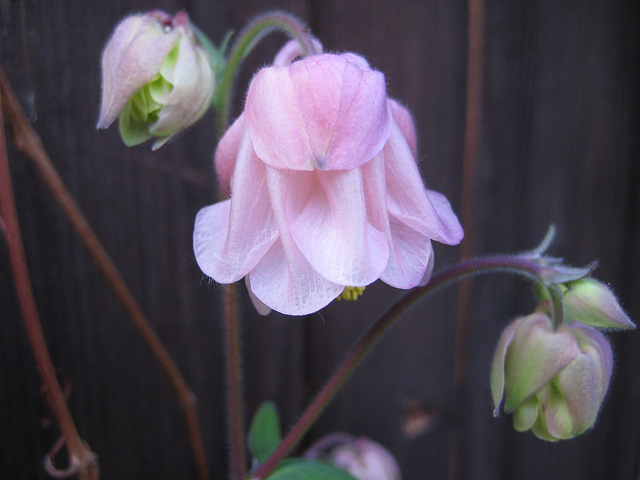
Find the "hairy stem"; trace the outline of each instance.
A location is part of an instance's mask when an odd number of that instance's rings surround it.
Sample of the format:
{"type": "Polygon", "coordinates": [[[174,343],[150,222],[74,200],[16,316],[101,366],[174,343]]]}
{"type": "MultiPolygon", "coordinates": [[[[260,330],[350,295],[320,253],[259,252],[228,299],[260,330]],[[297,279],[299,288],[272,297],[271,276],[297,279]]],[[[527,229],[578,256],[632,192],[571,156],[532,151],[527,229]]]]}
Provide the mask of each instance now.
{"type": "Polygon", "coordinates": [[[221,80],[218,86],[220,103],[217,107],[217,128],[218,138],[221,138],[228,127],[233,84],[237,71],[243,61],[262,38],[271,32],[278,31],[284,32],[299,42],[305,55],[316,53],[312,40],[307,28],[302,22],[292,15],[284,12],[270,12],[258,17],[246,26],[236,42],[230,54],[221,80]]]}
{"type": "Polygon", "coordinates": [[[247,473],[247,464],[245,444],[245,433],[243,407],[242,362],[237,292],[237,284],[227,285],[223,297],[223,304],[225,336],[227,418],[229,442],[230,479],[235,480],[243,480],[247,473]]]}
{"type": "Polygon", "coordinates": [[[456,265],[446,268],[435,274],[427,285],[413,289],[391,307],[361,338],[305,411],[270,457],[256,469],[251,479],[264,480],[291,451],[334,397],[344,383],[354,370],[377,343],[384,333],[401,317],[404,312],[419,300],[441,287],[473,274],[497,272],[516,273],[536,280],[542,268],[528,258],[504,255],[471,259],[456,265]]]}
{"type": "Polygon", "coordinates": [[[189,387],[120,275],[113,262],[64,184],[43,146],[40,138],[28,122],[4,74],[0,68],[0,91],[2,95],[2,102],[6,110],[8,120],[12,127],[15,142],[19,150],[30,158],[86,247],[131,319],[145,343],[155,358],[176,394],[177,400],[182,409],[200,480],[209,480],[209,472],[195,405],[195,396],[189,387]]]}

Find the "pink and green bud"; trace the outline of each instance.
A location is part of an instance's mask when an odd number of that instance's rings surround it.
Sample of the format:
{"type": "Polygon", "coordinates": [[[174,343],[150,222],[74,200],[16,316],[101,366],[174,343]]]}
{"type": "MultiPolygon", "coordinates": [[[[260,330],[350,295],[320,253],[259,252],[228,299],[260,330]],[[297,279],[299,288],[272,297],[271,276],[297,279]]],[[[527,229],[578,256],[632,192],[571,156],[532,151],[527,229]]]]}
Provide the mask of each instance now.
{"type": "Polygon", "coordinates": [[[329,461],[338,467],[346,471],[359,480],[400,480],[401,478],[399,467],[395,459],[388,450],[379,444],[361,436],[351,442],[342,444],[331,451],[329,461]]]}
{"type": "Polygon", "coordinates": [[[588,278],[569,283],[563,295],[563,303],[564,313],[567,318],[598,328],[632,329],[636,327],[623,310],[612,291],[606,285],[591,278],[588,278]]]}
{"type": "Polygon", "coordinates": [[[153,11],[145,14],[129,16],[119,24],[104,50],[102,60],[102,76],[103,94],[98,128],[107,128],[119,117],[120,135],[127,146],[137,145],[155,137],[154,150],[166,143],[172,136],[193,124],[203,116],[212,103],[215,84],[215,75],[210,62],[210,55],[200,44],[190,24],[186,13],[180,12],[173,17],[161,11],[153,11]]]}
{"type": "Polygon", "coordinates": [[[321,438],[312,445],[303,456],[308,459],[322,460],[333,464],[339,468],[346,471],[358,480],[400,480],[401,476],[399,467],[393,455],[385,448],[379,444],[365,437],[356,438],[346,433],[331,433],[321,438]]]}
{"type": "Polygon", "coordinates": [[[491,374],[491,389],[495,407],[494,416],[498,414],[500,406],[504,400],[504,412],[513,413],[514,429],[521,431],[530,430],[541,439],[552,441],[571,438],[582,433],[594,424],[599,409],[608,388],[612,370],[612,354],[610,346],[604,336],[594,328],[573,322],[554,329],[551,319],[543,313],[535,313],[514,321],[504,331],[499,341],[494,357],[491,374]]]}

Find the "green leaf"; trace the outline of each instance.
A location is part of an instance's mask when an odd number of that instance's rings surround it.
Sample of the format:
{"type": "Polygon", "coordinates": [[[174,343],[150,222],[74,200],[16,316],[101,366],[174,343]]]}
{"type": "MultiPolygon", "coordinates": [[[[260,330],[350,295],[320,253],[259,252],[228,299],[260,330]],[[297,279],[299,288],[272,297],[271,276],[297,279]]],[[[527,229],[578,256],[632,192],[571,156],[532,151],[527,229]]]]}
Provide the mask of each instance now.
{"type": "Polygon", "coordinates": [[[322,461],[297,458],[283,461],[273,474],[266,478],[268,480],[357,480],[345,470],[340,469],[333,465],[322,461]]]}
{"type": "Polygon", "coordinates": [[[263,462],[274,451],[281,441],[281,435],[278,412],[274,403],[268,401],[261,404],[252,420],[248,436],[248,440],[249,448],[253,455],[259,462],[263,462]]]}

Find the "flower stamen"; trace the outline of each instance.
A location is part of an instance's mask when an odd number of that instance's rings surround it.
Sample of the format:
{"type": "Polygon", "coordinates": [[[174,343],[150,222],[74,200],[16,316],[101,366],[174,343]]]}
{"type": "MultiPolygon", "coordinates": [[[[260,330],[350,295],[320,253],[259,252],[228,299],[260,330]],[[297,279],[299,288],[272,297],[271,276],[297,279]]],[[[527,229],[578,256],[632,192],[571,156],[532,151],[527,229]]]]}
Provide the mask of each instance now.
{"type": "Polygon", "coordinates": [[[342,292],[335,300],[341,300],[354,301],[358,299],[358,297],[362,295],[366,287],[356,287],[346,286],[342,292]]]}

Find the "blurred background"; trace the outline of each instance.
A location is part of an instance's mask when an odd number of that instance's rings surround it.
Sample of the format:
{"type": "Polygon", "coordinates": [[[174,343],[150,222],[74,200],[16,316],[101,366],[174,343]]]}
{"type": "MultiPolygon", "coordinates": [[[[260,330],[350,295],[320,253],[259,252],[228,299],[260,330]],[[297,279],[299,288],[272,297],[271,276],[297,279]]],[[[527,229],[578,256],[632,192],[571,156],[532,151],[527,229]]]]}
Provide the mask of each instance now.
{"type": "MultiPolygon", "coordinates": [[[[0,63],[58,170],[197,396],[206,452],[214,478],[224,478],[227,466],[220,287],[202,276],[192,253],[192,227],[197,210],[216,201],[216,187],[211,162],[215,142],[213,113],[154,154],[149,144],[126,149],[115,128],[96,132],[100,100],[100,54],[115,25],[126,14],[160,8],[172,13],[185,9],[195,23],[217,43],[229,28],[238,31],[254,16],[272,8],[287,10],[305,21],[329,51],[356,51],[386,75],[389,94],[411,109],[418,129],[420,167],[427,186],[448,196],[457,212],[461,212],[467,66],[467,5],[464,1],[314,0],[66,1],[0,0],[0,63]]],[[[486,0],[484,8],[481,139],[474,167],[472,199],[464,227],[473,234],[465,248],[477,254],[521,251],[536,246],[552,222],[559,231],[550,253],[577,267],[598,260],[597,278],[611,284],[632,320],[640,322],[640,290],[639,17],[632,0],[561,0],[553,2],[486,0]]],[[[616,363],[612,384],[595,428],[577,439],[551,444],[512,430],[510,416],[493,419],[488,377],[493,350],[503,328],[514,316],[530,313],[534,306],[529,283],[510,276],[491,276],[475,280],[469,311],[462,388],[454,396],[453,373],[458,295],[456,287],[440,292],[409,310],[362,365],[303,442],[302,448],[328,432],[341,431],[367,436],[389,448],[399,461],[405,479],[638,479],[640,455],[640,333],[611,334],[616,363]]],[[[181,410],[157,365],[31,163],[8,141],[15,195],[36,300],[53,360],[72,390],[68,401],[81,435],[97,454],[104,479],[184,479],[196,477],[181,410]]],[[[241,286],[246,403],[249,416],[264,399],[277,402],[286,431],[360,335],[402,292],[377,282],[356,302],[337,302],[307,318],[256,315],[241,286]]],[[[18,309],[4,239],[0,238],[0,479],[46,479],[41,460],[59,436],[40,397],[40,383],[18,309]]],[[[235,113],[240,111],[248,80],[259,66],[268,64],[286,37],[274,34],[248,58],[235,92],[235,113]]],[[[436,269],[459,260],[460,247],[436,247],[436,269]]]]}

